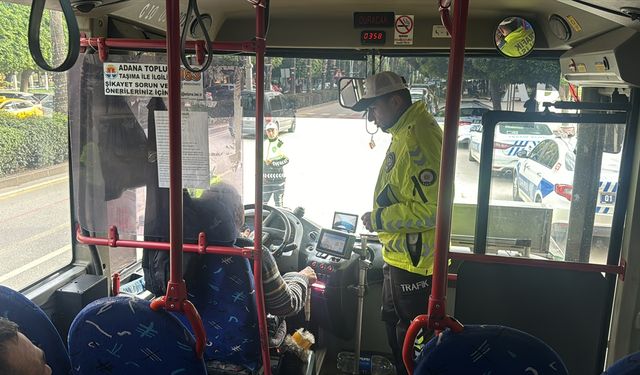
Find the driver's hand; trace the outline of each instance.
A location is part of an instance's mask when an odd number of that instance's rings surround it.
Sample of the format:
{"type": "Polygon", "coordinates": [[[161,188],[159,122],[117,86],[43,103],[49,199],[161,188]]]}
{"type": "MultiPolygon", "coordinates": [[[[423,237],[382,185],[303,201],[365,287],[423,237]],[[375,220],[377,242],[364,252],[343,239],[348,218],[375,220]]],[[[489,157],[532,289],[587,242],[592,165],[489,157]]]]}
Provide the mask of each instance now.
{"type": "Polygon", "coordinates": [[[371,212],[366,212],[366,213],[362,215],[361,219],[363,224],[368,231],[372,232],[374,231],[372,226],[371,219],[371,212]]]}
{"type": "Polygon", "coordinates": [[[266,161],[265,159],[265,164],[270,165],[271,165],[273,161],[269,159],[267,159],[266,161]]]}
{"type": "Polygon", "coordinates": [[[317,277],[315,271],[310,267],[308,266],[300,271],[299,272],[300,274],[305,276],[307,277],[309,281],[309,286],[317,281],[317,277]]]}

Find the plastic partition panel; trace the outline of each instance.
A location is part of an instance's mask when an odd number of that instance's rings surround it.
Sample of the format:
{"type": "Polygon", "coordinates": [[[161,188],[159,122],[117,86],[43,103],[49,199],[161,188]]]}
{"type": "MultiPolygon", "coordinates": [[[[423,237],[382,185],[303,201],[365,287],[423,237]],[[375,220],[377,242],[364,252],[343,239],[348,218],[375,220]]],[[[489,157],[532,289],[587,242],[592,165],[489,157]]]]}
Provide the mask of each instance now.
{"type": "Polygon", "coordinates": [[[606,278],[601,274],[567,270],[546,269],[526,266],[464,262],[458,273],[455,306],[455,316],[466,324],[498,324],[518,329],[537,337],[553,348],[560,356],[566,365],[570,374],[601,374],[606,346],[606,340],[603,335],[609,327],[603,323],[608,314],[607,309],[608,290],[606,278]]]}
{"type": "MultiPolygon", "coordinates": [[[[489,111],[484,114],[482,120],[483,130],[481,144],[476,222],[474,253],[479,254],[485,254],[486,250],[487,230],[489,215],[489,203],[491,187],[494,136],[496,125],[501,122],[530,123],[567,123],[590,124],[627,124],[627,113],[621,112],[610,114],[599,113],[589,114],[563,114],[548,112],[533,113],[502,111],[489,111]]],[[[633,147],[631,139],[625,139],[623,149],[633,147]]],[[[625,214],[626,210],[615,210],[614,217],[625,214]]],[[[628,184],[628,180],[621,179],[621,184],[628,184]]],[[[622,160],[623,165],[629,162],[631,160],[622,160]]]]}

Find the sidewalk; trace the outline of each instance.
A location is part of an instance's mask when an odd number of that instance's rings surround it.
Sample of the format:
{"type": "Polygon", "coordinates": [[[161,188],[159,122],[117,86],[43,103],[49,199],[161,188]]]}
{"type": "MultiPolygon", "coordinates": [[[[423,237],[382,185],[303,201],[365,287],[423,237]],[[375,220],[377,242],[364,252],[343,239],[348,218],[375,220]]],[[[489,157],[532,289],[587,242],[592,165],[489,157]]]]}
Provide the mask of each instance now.
{"type": "Polygon", "coordinates": [[[33,181],[48,177],[64,174],[68,174],[68,163],[64,161],[64,163],[41,169],[23,172],[18,174],[2,177],[0,179],[0,189],[17,186],[33,181]]]}

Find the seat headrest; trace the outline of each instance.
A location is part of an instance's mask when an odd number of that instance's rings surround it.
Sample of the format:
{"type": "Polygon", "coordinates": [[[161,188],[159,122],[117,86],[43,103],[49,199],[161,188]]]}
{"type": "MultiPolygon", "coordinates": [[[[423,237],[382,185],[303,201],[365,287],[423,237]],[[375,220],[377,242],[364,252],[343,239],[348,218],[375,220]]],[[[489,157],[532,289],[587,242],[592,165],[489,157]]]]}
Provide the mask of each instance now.
{"type": "Polygon", "coordinates": [[[52,374],[68,374],[71,368],[70,360],[63,341],[56,329],[44,311],[20,293],[6,287],[0,285],[0,315],[18,324],[20,331],[36,345],[45,352],[48,364],[52,370],[52,374]]]}
{"type": "Polygon", "coordinates": [[[414,374],[419,375],[490,374],[492,375],[533,374],[567,375],[568,372],[563,362],[553,349],[537,338],[526,333],[509,327],[486,325],[467,325],[462,333],[457,333],[447,330],[430,340],[423,349],[417,360],[414,374]]]}
{"type": "Polygon", "coordinates": [[[99,299],[86,306],[74,319],[69,332],[69,348],[74,374],[94,374],[101,373],[124,374],[182,373],[187,374],[206,374],[204,360],[196,358],[194,337],[176,317],[164,310],[154,311],[150,309],[150,302],[132,297],[119,296],[99,299]]]}

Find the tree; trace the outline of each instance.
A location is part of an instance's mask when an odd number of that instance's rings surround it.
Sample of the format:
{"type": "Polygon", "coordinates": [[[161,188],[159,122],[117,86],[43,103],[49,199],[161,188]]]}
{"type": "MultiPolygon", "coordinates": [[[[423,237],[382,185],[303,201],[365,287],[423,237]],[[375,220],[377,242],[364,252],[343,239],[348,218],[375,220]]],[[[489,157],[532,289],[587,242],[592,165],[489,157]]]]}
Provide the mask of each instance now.
{"type": "MultiPolygon", "coordinates": [[[[66,58],[64,39],[66,34],[61,12],[55,11],[50,11],[50,28],[52,48],[52,54],[54,65],[58,66],[66,58]]],[[[53,104],[54,108],[54,112],[61,113],[67,113],[68,97],[66,73],[57,72],[52,74],[55,88],[53,104]]]]}
{"type": "Polygon", "coordinates": [[[491,99],[495,110],[501,110],[501,99],[504,94],[506,84],[525,84],[525,86],[530,88],[535,87],[537,83],[544,83],[549,84],[555,87],[559,87],[560,71],[559,61],[555,60],[510,59],[502,58],[475,58],[471,60],[471,65],[474,71],[468,72],[474,76],[469,77],[465,70],[465,78],[476,78],[489,80],[489,86],[491,99]]]}
{"type": "MultiPolygon", "coordinates": [[[[501,99],[504,94],[506,85],[523,83],[529,88],[535,87],[536,83],[543,83],[550,84],[555,87],[559,87],[560,68],[557,60],[508,59],[503,57],[489,58],[484,58],[466,57],[464,67],[464,80],[475,79],[488,80],[491,99],[493,103],[493,109],[501,110],[501,99]]],[[[430,78],[447,79],[448,69],[448,57],[430,57],[426,58],[408,58],[416,60],[408,62],[413,65],[418,64],[418,70],[422,75],[430,78]]]]}
{"type": "MultiPolygon", "coordinates": [[[[20,89],[23,91],[28,91],[29,79],[34,70],[38,69],[29,52],[28,45],[28,24],[30,9],[28,6],[21,5],[3,2],[0,2],[0,17],[3,21],[3,28],[0,32],[4,38],[0,44],[0,73],[9,74],[20,73],[20,89]]],[[[40,35],[40,44],[43,54],[46,59],[50,59],[51,55],[51,41],[49,27],[50,18],[48,12],[44,13],[42,21],[40,35]]]]}

